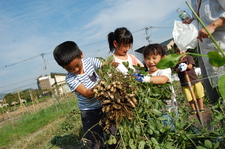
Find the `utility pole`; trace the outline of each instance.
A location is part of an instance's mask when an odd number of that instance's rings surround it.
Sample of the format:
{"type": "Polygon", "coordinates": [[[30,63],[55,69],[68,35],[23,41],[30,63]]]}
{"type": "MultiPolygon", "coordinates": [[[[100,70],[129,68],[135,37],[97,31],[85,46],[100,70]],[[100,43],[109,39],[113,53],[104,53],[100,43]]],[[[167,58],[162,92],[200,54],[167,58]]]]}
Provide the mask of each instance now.
{"type": "Polygon", "coordinates": [[[150,45],[151,40],[150,42],[150,36],[148,32],[150,31],[148,30],[154,27],[152,26],[151,26],[144,28],[145,30],[146,35],[146,39],[150,45]]]}
{"type": "Polygon", "coordinates": [[[48,76],[47,66],[47,62],[45,58],[44,57],[44,53],[41,54],[43,61],[44,67],[43,68],[46,74],[46,77],[48,77],[49,87],[51,93],[51,87],[52,89],[51,82],[50,78],[51,79],[50,73],[48,76]]]}
{"type": "Polygon", "coordinates": [[[44,67],[43,68],[46,74],[46,76],[48,76],[47,67],[47,62],[44,57],[44,53],[41,54],[43,61],[44,67]]]}
{"type": "Polygon", "coordinates": [[[151,36],[149,32],[150,31],[152,31],[149,29],[156,28],[173,28],[171,27],[161,27],[147,26],[149,27],[145,27],[145,28],[141,30],[145,30],[146,38],[146,39],[150,45],[151,42],[150,37],[151,36]]]}

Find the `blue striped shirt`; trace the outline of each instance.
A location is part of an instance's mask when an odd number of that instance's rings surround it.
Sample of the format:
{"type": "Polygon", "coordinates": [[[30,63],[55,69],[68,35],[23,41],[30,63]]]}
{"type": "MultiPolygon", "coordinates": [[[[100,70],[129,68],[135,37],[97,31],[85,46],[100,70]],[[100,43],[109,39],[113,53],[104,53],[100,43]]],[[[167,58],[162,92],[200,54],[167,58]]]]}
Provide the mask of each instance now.
{"type": "Polygon", "coordinates": [[[92,110],[97,109],[101,107],[101,102],[97,100],[93,97],[91,98],[87,98],[75,91],[76,88],[81,84],[83,84],[88,90],[96,85],[96,80],[99,80],[99,76],[97,74],[95,70],[98,69],[100,69],[102,64],[97,58],[84,58],[86,59],[82,59],[84,74],[73,74],[68,72],[66,76],[66,81],[69,87],[77,96],[78,102],[78,106],[80,110],[92,110]]]}

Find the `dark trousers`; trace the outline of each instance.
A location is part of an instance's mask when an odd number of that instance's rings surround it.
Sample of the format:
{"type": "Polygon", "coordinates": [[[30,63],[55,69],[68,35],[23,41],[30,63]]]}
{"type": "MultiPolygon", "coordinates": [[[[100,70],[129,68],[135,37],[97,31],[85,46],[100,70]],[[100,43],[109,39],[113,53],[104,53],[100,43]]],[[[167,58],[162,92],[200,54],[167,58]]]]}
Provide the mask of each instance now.
{"type": "Polygon", "coordinates": [[[218,89],[214,87],[214,89],[211,85],[209,79],[207,75],[205,67],[206,67],[203,62],[202,57],[199,57],[199,64],[201,69],[201,73],[203,78],[203,84],[207,94],[209,98],[211,103],[214,104],[217,102],[220,97],[219,92],[218,94],[218,89]]]}
{"type": "Polygon", "coordinates": [[[83,137],[85,138],[87,143],[86,145],[91,149],[103,149],[104,147],[103,131],[102,127],[98,124],[103,115],[101,108],[100,109],[84,111],[81,111],[81,116],[84,132],[87,134],[83,137]]]}

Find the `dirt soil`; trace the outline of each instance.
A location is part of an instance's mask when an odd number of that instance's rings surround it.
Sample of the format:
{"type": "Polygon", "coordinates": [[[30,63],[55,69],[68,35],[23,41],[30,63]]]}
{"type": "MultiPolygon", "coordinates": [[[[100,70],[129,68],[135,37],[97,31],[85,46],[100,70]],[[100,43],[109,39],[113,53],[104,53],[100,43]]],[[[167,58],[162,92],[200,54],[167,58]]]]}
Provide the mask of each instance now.
{"type": "Polygon", "coordinates": [[[213,119],[211,115],[211,111],[210,107],[205,108],[206,111],[201,113],[201,111],[198,116],[198,114],[192,115],[189,116],[189,121],[193,121],[198,120],[193,124],[196,128],[200,129],[204,127],[209,128],[207,129],[212,131],[214,128],[212,125],[209,124],[213,121],[213,119]]]}

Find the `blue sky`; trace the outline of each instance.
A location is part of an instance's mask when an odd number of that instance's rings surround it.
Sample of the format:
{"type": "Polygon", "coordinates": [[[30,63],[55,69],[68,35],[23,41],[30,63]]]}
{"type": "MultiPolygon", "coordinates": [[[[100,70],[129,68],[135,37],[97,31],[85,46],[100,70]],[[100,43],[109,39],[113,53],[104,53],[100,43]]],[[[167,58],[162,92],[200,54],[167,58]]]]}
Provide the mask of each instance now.
{"type": "Polygon", "coordinates": [[[129,52],[135,55],[134,50],[148,44],[146,36],[150,36],[151,43],[160,43],[172,37],[172,33],[174,21],[179,19],[176,11],[177,7],[183,9],[190,13],[190,11],[185,1],[171,0],[47,0],[0,0],[0,87],[0,93],[11,92],[15,92],[17,88],[21,90],[28,88],[37,88],[36,82],[36,78],[52,72],[65,73],[67,72],[59,67],[54,60],[52,53],[55,47],[66,40],[75,41],[83,52],[85,57],[101,57],[105,58],[110,55],[107,40],[107,34],[119,27],[126,27],[132,32],[134,39],[133,47],[129,52]],[[146,35],[144,28],[149,27],[148,34],[146,35]],[[43,69],[45,65],[46,63],[47,69],[43,69]]]}

